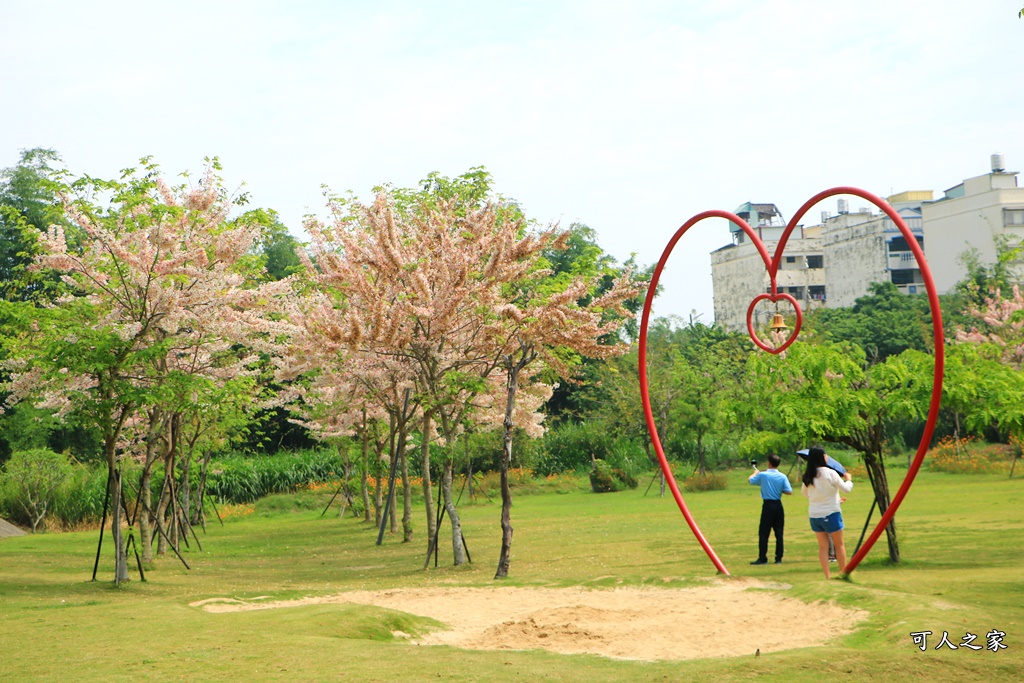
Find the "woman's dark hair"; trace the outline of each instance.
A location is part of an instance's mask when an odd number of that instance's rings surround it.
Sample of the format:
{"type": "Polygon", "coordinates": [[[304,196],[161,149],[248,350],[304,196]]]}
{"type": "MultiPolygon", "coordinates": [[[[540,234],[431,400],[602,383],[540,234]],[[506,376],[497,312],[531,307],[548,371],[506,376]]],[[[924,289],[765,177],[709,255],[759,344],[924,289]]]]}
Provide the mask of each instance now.
{"type": "Polygon", "coordinates": [[[808,450],[807,464],[801,481],[807,486],[812,486],[819,467],[826,467],[825,452],[822,448],[813,447],[808,450]]]}

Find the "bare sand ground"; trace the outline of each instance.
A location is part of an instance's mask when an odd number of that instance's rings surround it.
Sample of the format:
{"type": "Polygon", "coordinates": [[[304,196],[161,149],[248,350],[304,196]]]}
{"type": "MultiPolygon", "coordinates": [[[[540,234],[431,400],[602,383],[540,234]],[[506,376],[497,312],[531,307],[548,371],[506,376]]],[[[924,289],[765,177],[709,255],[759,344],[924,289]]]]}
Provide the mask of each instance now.
{"type": "Polygon", "coordinates": [[[19,528],[0,518],[0,538],[25,535],[25,532],[19,528]]]}
{"type": "Polygon", "coordinates": [[[437,588],[347,592],[338,595],[277,602],[212,598],[195,602],[190,605],[214,613],[285,608],[303,605],[352,603],[378,606],[436,619],[449,627],[409,641],[416,645],[447,645],[463,649],[498,650],[543,649],[562,654],[591,654],[630,660],[672,660],[743,655],[820,645],[833,638],[850,632],[868,613],[827,603],[808,604],[782,595],[787,586],[742,579],[715,581],[709,586],[683,589],[626,587],[613,589],[556,588],[437,588]]]}

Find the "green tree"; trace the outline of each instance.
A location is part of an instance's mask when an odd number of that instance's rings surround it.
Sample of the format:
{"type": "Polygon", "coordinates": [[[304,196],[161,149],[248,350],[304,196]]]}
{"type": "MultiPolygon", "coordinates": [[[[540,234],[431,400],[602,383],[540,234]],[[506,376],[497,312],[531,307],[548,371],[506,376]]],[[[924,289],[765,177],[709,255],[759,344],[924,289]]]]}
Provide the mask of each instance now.
{"type": "Polygon", "coordinates": [[[1024,245],[1008,236],[1000,235],[993,238],[997,257],[991,264],[983,261],[977,249],[971,248],[960,255],[959,260],[967,268],[967,275],[955,287],[955,293],[965,300],[968,307],[980,308],[985,306],[989,298],[996,292],[1010,292],[1018,277],[1015,269],[1024,253],[1024,245]]]}
{"type": "Polygon", "coordinates": [[[46,449],[34,449],[25,451],[16,451],[6,464],[4,476],[12,490],[16,499],[23,507],[29,518],[33,533],[45,529],[45,516],[56,491],[71,473],[72,467],[66,456],[46,449]]]}
{"type": "Polygon", "coordinates": [[[35,255],[39,253],[38,236],[54,224],[63,226],[71,238],[76,233],[63,214],[58,195],[62,188],[61,180],[64,173],[60,156],[52,149],[36,148],[22,151],[19,161],[15,166],[0,171],[0,298],[19,301],[36,300],[51,301],[60,289],[60,279],[52,273],[45,273],[29,270],[35,255]]]}
{"type": "Polygon", "coordinates": [[[869,362],[880,362],[907,349],[922,351],[928,350],[930,341],[931,315],[927,299],[922,295],[902,295],[892,282],[870,284],[868,294],[857,299],[850,309],[818,309],[810,318],[807,332],[816,331],[832,342],[851,342],[863,349],[869,362]]]}
{"type": "MultiPolygon", "coordinates": [[[[585,307],[594,299],[608,292],[619,277],[629,272],[634,283],[643,284],[649,282],[654,267],[639,268],[633,257],[620,264],[598,244],[596,232],[584,224],[574,223],[568,228],[564,251],[550,247],[544,251],[539,266],[550,270],[545,286],[554,291],[565,287],[576,277],[596,278],[599,284],[582,298],[577,304],[585,307]]],[[[600,386],[600,378],[606,359],[576,357],[573,364],[573,375],[558,384],[546,408],[552,420],[577,419],[600,410],[609,397],[591,389],[600,386]]],[[[642,308],[646,289],[642,289],[623,303],[622,307],[629,313],[615,334],[601,341],[610,346],[619,342],[623,336],[628,339],[636,339],[638,332],[637,314],[642,308]]]]}
{"type": "Polygon", "coordinates": [[[259,261],[252,266],[255,272],[265,273],[266,277],[272,280],[280,280],[301,271],[301,261],[297,252],[303,245],[289,233],[287,227],[281,222],[278,213],[271,209],[255,209],[246,212],[233,222],[245,225],[256,225],[260,227],[260,235],[253,245],[252,251],[259,261]]]}
{"type": "MultiPolygon", "coordinates": [[[[770,420],[776,420],[792,433],[807,441],[816,440],[843,444],[861,453],[878,508],[884,514],[891,500],[883,454],[891,425],[898,419],[921,419],[928,406],[932,385],[933,357],[918,351],[909,350],[869,366],[863,350],[850,344],[827,343],[815,345],[797,342],[788,349],[784,358],[767,354],[753,354],[749,361],[756,401],[770,420]]],[[[886,528],[890,560],[897,562],[901,559],[894,519],[886,528]]]]}

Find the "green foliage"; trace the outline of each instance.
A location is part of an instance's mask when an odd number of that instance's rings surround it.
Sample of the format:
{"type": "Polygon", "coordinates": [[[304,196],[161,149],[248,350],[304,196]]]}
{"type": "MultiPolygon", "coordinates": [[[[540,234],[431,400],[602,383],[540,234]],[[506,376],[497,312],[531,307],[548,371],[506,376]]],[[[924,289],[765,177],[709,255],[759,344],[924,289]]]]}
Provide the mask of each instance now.
{"type": "Polygon", "coordinates": [[[646,461],[646,457],[635,443],[627,439],[617,440],[601,423],[571,423],[565,422],[550,430],[545,434],[541,451],[531,465],[532,469],[541,476],[573,471],[582,472],[587,471],[593,459],[610,461],[625,469],[635,470],[637,462],[642,463],[646,461]]]}
{"type": "MultiPolygon", "coordinates": [[[[638,267],[633,256],[620,266],[614,257],[604,251],[598,243],[596,231],[583,224],[573,222],[568,229],[567,249],[546,249],[540,264],[551,271],[544,279],[543,289],[550,291],[561,291],[576,277],[599,278],[597,286],[578,302],[584,306],[611,289],[615,280],[630,271],[635,282],[648,283],[653,272],[653,265],[645,269],[638,267]]],[[[602,370],[609,361],[586,358],[574,358],[572,364],[576,374],[575,381],[560,382],[548,403],[548,411],[554,421],[587,415],[600,410],[605,397],[599,388],[602,370]]],[[[636,315],[642,308],[646,289],[642,288],[638,295],[625,301],[623,307],[634,316],[624,322],[620,330],[625,337],[635,339],[639,333],[636,315]]],[[[609,345],[619,342],[619,335],[611,335],[600,342],[609,345]]]]}
{"type": "Polygon", "coordinates": [[[45,518],[56,491],[71,474],[71,465],[66,456],[44,448],[22,451],[15,451],[6,463],[3,478],[3,486],[15,503],[24,510],[27,515],[33,531],[45,528],[45,518]]]}
{"type": "Polygon", "coordinates": [[[923,295],[903,295],[892,282],[870,284],[868,294],[857,299],[853,307],[846,309],[819,308],[810,318],[808,328],[822,333],[827,340],[835,342],[851,342],[863,349],[869,362],[881,362],[890,356],[898,354],[908,349],[926,351],[931,345],[931,315],[928,299],[923,295]]]}
{"type": "Polygon", "coordinates": [[[603,460],[594,460],[589,475],[592,490],[596,493],[613,492],[637,488],[638,484],[636,478],[619,468],[614,467],[609,463],[603,460]]]}
{"type": "Polygon", "coordinates": [[[71,242],[75,240],[76,231],[63,215],[57,195],[63,187],[61,181],[63,170],[53,167],[61,164],[60,156],[53,150],[36,148],[22,151],[18,164],[0,171],[0,297],[13,301],[49,302],[63,289],[60,280],[55,274],[29,270],[34,256],[39,252],[38,235],[54,223],[63,226],[71,242]]]}
{"type": "Polygon", "coordinates": [[[62,528],[75,528],[85,525],[98,524],[102,516],[104,499],[106,494],[108,471],[106,465],[101,462],[90,465],[76,465],[70,475],[58,489],[50,511],[51,518],[59,521],[62,528]]]}
{"type": "Polygon", "coordinates": [[[279,280],[301,271],[301,263],[296,251],[302,247],[301,243],[289,234],[287,227],[281,222],[278,213],[271,209],[253,209],[242,214],[233,222],[241,224],[257,225],[261,226],[261,236],[253,246],[253,254],[259,259],[254,265],[256,270],[263,270],[270,280],[279,280]]]}
{"type": "Polygon", "coordinates": [[[955,292],[964,300],[978,307],[983,307],[987,297],[997,290],[1009,292],[1016,279],[1013,266],[1018,265],[1024,252],[1024,245],[1006,235],[999,235],[994,237],[996,252],[996,260],[992,263],[983,260],[977,249],[972,248],[961,254],[959,260],[967,269],[967,276],[956,285],[955,292]]]}
{"type": "MultiPolygon", "coordinates": [[[[492,430],[485,432],[470,432],[460,436],[451,454],[455,457],[458,467],[465,467],[469,458],[474,472],[490,472],[499,470],[502,456],[504,435],[502,430],[492,430]]],[[[544,439],[530,438],[521,428],[513,431],[512,460],[510,468],[521,468],[529,470],[535,470],[538,460],[543,457],[544,439]]],[[[418,472],[419,462],[410,461],[411,470],[418,472]]],[[[440,448],[431,448],[433,464],[437,465],[438,461],[432,454],[440,448]]]]}
{"type": "Polygon", "coordinates": [[[292,454],[284,453],[271,456],[233,456],[217,458],[211,462],[207,490],[210,495],[216,496],[218,500],[231,503],[250,503],[269,494],[292,492],[304,485],[338,479],[343,471],[343,464],[335,450],[319,450],[292,454]]]}
{"type": "Polygon", "coordinates": [[[738,444],[738,454],[743,460],[756,459],[762,459],[773,453],[783,456],[788,456],[803,447],[801,441],[790,434],[767,430],[748,433],[738,444]]]}
{"type": "MultiPolygon", "coordinates": [[[[76,464],[71,466],[67,475],[54,492],[46,514],[48,527],[62,529],[72,529],[85,525],[98,524],[102,514],[103,503],[106,491],[107,469],[105,465],[96,463],[91,465],[76,464]]],[[[19,502],[19,494],[5,477],[0,477],[0,516],[13,520],[27,526],[31,526],[31,520],[26,510],[19,502]]]]}

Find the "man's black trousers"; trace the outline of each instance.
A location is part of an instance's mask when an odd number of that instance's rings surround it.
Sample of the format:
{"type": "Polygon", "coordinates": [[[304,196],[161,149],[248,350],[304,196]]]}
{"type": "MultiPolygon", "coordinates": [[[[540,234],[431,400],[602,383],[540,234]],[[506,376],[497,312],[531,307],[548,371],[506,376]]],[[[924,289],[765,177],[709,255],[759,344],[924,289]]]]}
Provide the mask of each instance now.
{"type": "Polygon", "coordinates": [[[770,533],[774,531],[776,541],[775,556],[776,562],[781,561],[783,556],[784,509],[780,500],[770,500],[764,499],[763,503],[759,528],[759,560],[767,561],[767,553],[770,533]]]}

